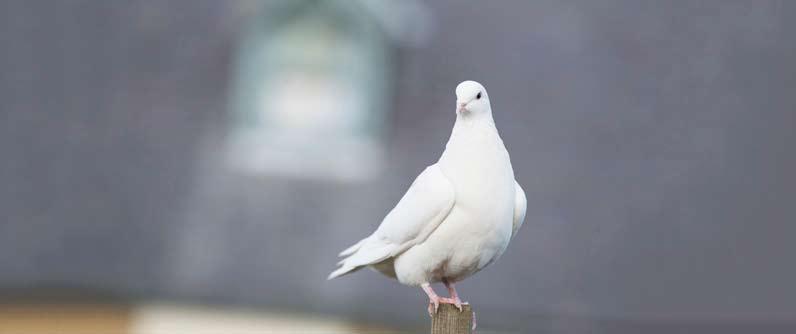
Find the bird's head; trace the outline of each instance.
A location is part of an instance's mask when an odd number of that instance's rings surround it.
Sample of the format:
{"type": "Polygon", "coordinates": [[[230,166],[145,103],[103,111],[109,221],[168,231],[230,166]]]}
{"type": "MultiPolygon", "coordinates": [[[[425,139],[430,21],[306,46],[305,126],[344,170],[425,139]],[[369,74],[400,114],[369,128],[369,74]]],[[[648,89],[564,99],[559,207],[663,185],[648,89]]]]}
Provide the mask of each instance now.
{"type": "Polygon", "coordinates": [[[460,83],[456,88],[456,109],[458,114],[463,114],[467,113],[475,115],[480,114],[487,114],[491,113],[491,109],[489,99],[485,88],[478,82],[468,80],[460,83]]]}

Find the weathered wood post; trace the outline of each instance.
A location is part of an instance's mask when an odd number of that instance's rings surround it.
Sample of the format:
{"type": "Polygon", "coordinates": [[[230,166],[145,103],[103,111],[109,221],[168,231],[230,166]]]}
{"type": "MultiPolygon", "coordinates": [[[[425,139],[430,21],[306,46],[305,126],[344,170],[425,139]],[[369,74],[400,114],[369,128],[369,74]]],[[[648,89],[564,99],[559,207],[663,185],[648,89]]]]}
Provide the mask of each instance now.
{"type": "Polygon", "coordinates": [[[437,313],[432,316],[432,323],[431,334],[472,334],[473,318],[473,312],[471,306],[467,304],[462,305],[463,310],[461,311],[451,304],[440,304],[437,313]]]}

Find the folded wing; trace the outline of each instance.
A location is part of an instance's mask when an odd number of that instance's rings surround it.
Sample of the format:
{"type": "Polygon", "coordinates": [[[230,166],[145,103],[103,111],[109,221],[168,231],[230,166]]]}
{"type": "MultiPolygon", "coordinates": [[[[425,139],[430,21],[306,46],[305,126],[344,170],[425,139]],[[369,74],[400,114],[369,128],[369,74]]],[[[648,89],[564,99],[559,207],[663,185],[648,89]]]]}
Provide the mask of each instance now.
{"type": "Polygon", "coordinates": [[[329,275],[330,279],[355,271],[365,266],[378,263],[387,259],[398,255],[413,246],[423,242],[437,227],[449,213],[455,202],[455,194],[453,186],[438,166],[434,164],[426,168],[415,180],[396,206],[389,212],[375,232],[371,235],[340,253],[340,256],[348,256],[338,263],[342,266],[329,275]]]}

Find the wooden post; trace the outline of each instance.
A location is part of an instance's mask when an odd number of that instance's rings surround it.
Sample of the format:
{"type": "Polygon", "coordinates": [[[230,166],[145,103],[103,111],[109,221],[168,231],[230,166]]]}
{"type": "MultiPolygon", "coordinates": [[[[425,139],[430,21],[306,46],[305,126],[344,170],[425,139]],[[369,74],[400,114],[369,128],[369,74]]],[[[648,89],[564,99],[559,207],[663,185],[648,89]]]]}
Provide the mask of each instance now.
{"type": "Polygon", "coordinates": [[[438,311],[432,318],[432,323],[431,334],[472,334],[473,316],[473,312],[471,306],[467,304],[463,305],[462,304],[463,310],[461,311],[451,304],[440,304],[438,311]]]}

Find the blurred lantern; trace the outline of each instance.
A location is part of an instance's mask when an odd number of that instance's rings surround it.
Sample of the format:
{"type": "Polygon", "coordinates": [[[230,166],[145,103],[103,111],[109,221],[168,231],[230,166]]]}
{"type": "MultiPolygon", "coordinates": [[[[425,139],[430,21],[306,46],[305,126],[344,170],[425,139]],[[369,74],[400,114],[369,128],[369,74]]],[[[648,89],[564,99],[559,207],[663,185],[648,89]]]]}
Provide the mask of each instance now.
{"type": "Polygon", "coordinates": [[[401,25],[396,14],[421,10],[417,3],[398,4],[386,1],[354,0],[288,0],[265,5],[252,21],[252,25],[245,31],[239,48],[232,94],[233,127],[230,152],[233,165],[245,171],[268,175],[349,180],[362,180],[373,176],[380,170],[383,148],[382,142],[393,75],[393,45],[406,39],[390,37],[406,35],[405,31],[395,31],[401,25]]]}

